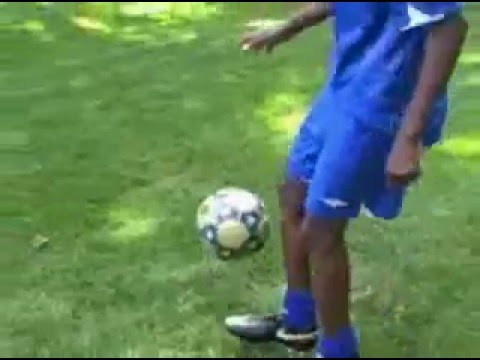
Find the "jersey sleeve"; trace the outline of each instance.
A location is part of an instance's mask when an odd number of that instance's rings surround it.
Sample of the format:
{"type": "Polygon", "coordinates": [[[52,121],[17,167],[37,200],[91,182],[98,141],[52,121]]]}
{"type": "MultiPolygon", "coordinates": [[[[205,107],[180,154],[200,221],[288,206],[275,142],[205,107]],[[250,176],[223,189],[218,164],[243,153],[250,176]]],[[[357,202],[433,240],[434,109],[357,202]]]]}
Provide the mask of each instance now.
{"type": "Polygon", "coordinates": [[[407,31],[415,28],[426,27],[444,20],[455,15],[461,14],[463,6],[461,2],[392,2],[393,12],[395,14],[398,26],[400,31],[407,31]]]}

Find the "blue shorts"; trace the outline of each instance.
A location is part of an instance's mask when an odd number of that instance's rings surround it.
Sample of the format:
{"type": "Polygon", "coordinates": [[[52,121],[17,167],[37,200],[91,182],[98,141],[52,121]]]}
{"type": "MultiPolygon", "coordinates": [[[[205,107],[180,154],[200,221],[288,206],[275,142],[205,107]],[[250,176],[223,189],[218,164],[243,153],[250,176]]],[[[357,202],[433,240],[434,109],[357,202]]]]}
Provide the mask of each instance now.
{"type": "Polygon", "coordinates": [[[317,99],[295,138],[289,152],[287,168],[287,178],[293,180],[302,180],[308,184],[308,189],[305,207],[308,214],[325,218],[353,218],[358,216],[362,206],[366,207],[373,216],[385,219],[393,219],[400,214],[406,189],[400,187],[390,188],[386,182],[386,164],[394,139],[394,135],[375,129],[368,128],[356,119],[346,115],[325,97],[321,96],[317,99]]]}

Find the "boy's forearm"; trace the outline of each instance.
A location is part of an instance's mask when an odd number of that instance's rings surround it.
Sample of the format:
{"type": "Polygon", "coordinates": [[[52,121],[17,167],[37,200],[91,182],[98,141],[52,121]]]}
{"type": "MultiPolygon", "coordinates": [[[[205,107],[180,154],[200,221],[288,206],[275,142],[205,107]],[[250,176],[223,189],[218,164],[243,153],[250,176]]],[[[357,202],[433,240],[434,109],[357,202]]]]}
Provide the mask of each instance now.
{"type": "Polygon", "coordinates": [[[282,32],[289,35],[294,35],[301,32],[306,29],[321,23],[331,16],[331,4],[328,2],[312,2],[307,5],[294,15],[286,22],[282,28],[282,32]]]}
{"type": "Polygon", "coordinates": [[[428,119],[434,103],[439,94],[444,91],[454,70],[464,42],[466,37],[468,26],[465,20],[460,16],[435,26],[431,30],[426,43],[425,56],[421,70],[418,84],[411,102],[407,110],[407,117],[402,129],[403,134],[414,139],[420,139],[426,127],[428,119]]]}

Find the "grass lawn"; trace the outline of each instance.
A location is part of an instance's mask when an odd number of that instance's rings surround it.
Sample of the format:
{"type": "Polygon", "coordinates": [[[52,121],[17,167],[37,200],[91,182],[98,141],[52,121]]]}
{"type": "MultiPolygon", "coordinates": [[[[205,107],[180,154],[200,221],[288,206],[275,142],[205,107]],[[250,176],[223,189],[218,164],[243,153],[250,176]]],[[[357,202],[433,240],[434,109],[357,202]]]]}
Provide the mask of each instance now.
{"type": "MultiPolygon", "coordinates": [[[[181,357],[266,357],[286,355],[281,347],[248,347],[227,336],[221,327],[224,316],[232,312],[276,309],[282,283],[281,256],[277,228],[264,252],[243,261],[223,264],[205,256],[195,237],[194,216],[200,199],[227,183],[252,189],[263,194],[273,218],[278,218],[274,186],[279,181],[289,140],[305,109],[325,77],[329,33],[325,27],[313,30],[271,57],[246,54],[238,50],[238,37],[250,20],[260,19],[279,20],[295,6],[288,3],[199,3],[186,9],[179,5],[170,13],[157,16],[134,16],[137,8],[130,6],[128,15],[117,15],[113,5],[69,5],[63,2],[50,7],[0,2],[0,101],[2,112],[0,131],[2,201],[0,207],[0,355],[7,357],[96,357],[181,357]],[[40,239],[48,239],[47,246],[37,246],[40,239]]],[[[480,250],[480,41],[480,10],[467,4],[472,26],[469,42],[452,90],[451,118],[444,143],[429,154],[422,185],[413,190],[401,219],[392,224],[364,218],[353,225],[349,239],[353,251],[356,321],[360,324],[363,356],[427,357],[460,356],[472,357],[480,354],[479,262],[480,250]]]]}

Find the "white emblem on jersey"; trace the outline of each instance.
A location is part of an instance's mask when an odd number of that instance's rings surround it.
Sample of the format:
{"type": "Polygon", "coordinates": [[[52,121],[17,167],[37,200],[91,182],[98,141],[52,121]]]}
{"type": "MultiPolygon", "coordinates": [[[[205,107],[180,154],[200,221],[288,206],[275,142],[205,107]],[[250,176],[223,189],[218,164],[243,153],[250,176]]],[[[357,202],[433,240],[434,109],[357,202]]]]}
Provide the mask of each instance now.
{"type": "Polygon", "coordinates": [[[424,13],[417,9],[410,3],[408,3],[407,8],[407,12],[409,20],[409,23],[400,30],[404,31],[423,25],[439,21],[444,18],[444,14],[429,15],[424,13]]]}

